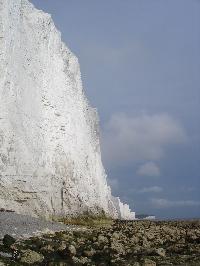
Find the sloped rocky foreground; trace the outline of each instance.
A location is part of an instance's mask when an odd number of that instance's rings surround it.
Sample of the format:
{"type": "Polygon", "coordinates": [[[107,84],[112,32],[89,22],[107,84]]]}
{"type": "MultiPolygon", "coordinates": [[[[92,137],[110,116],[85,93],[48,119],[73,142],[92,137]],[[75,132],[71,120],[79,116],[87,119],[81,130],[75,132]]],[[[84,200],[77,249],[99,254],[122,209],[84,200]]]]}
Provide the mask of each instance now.
{"type": "Polygon", "coordinates": [[[59,232],[50,234],[46,234],[39,237],[34,237],[24,240],[19,240],[15,241],[10,235],[5,235],[0,247],[1,253],[0,265],[47,265],[51,266],[56,265],[62,266],[69,265],[125,265],[143,266],[166,265],[200,265],[200,220],[194,221],[115,221],[112,226],[91,228],[84,229],[80,231],[75,230],[59,232]]]}

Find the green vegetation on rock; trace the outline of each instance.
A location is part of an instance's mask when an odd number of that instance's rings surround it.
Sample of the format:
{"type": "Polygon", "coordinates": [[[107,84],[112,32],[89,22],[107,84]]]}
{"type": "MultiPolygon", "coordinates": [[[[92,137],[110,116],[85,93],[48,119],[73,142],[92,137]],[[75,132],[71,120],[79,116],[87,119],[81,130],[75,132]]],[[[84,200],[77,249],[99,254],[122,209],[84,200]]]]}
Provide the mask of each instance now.
{"type": "Polygon", "coordinates": [[[56,220],[64,223],[65,224],[78,225],[95,227],[102,226],[108,226],[113,224],[113,219],[106,215],[104,211],[102,211],[95,215],[89,212],[84,212],[83,214],[75,216],[61,217],[54,218],[54,220],[56,220]]]}

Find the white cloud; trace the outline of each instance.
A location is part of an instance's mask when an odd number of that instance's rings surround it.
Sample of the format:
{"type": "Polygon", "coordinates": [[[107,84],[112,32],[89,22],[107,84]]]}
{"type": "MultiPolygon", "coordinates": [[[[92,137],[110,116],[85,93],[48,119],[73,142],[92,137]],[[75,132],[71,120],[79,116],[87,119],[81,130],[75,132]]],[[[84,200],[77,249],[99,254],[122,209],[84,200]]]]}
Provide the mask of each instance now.
{"type": "Polygon", "coordinates": [[[182,143],[186,141],[186,135],[184,130],[175,119],[167,114],[146,115],[130,116],[121,113],[113,115],[109,121],[104,125],[102,137],[102,149],[105,162],[113,165],[117,164],[123,165],[131,162],[152,161],[159,160],[164,156],[168,145],[182,143]]]}
{"type": "Polygon", "coordinates": [[[161,199],[155,198],[157,199],[151,199],[151,203],[152,203],[154,207],[159,208],[163,208],[180,207],[193,207],[197,206],[196,207],[200,206],[200,201],[188,200],[183,200],[173,201],[165,199],[159,198],[161,199]]]}
{"type": "Polygon", "coordinates": [[[140,166],[137,172],[138,175],[143,176],[157,177],[160,176],[160,171],[159,167],[154,163],[152,162],[148,162],[140,166]]]}
{"type": "Polygon", "coordinates": [[[162,187],[157,186],[154,186],[150,187],[145,187],[139,190],[138,193],[159,193],[163,191],[162,187]]]}

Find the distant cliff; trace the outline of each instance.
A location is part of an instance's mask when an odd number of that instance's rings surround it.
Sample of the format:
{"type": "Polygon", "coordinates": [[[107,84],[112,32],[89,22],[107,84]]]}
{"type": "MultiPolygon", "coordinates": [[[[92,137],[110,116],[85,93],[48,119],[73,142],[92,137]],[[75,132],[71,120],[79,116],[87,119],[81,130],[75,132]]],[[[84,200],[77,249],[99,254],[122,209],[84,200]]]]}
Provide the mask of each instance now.
{"type": "Polygon", "coordinates": [[[0,208],[14,210],[18,213],[49,217],[60,215],[76,215],[88,211],[97,214],[103,210],[109,216],[131,219],[135,217],[127,205],[123,205],[119,199],[112,199],[110,188],[107,184],[105,172],[101,160],[99,140],[98,117],[96,110],[90,107],[83,91],[78,60],[70,50],[62,43],[60,34],[55,27],[50,15],[38,10],[27,0],[0,0],[0,144],[0,208]]]}

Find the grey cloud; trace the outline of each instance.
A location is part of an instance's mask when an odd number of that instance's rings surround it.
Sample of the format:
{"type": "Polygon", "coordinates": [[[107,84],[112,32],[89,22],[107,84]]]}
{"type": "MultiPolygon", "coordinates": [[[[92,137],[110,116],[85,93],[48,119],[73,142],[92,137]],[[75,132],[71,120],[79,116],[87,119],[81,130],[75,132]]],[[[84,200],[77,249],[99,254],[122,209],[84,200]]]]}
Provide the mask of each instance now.
{"type": "Polygon", "coordinates": [[[121,113],[119,114],[114,114],[106,124],[104,125],[102,137],[102,142],[103,154],[106,161],[113,165],[122,165],[126,163],[159,160],[165,155],[167,145],[184,143],[187,139],[185,131],[181,125],[172,117],[167,114],[162,114],[148,115],[144,114],[136,116],[128,116],[125,114],[121,113]]]}
{"type": "Polygon", "coordinates": [[[152,205],[156,208],[164,208],[181,207],[193,207],[197,206],[196,207],[200,206],[200,201],[188,200],[176,200],[178,201],[174,200],[174,201],[166,199],[160,198],[161,199],[155,198],[157,199],[151,199],[151,201],[152,205]]]}
{"type": "Polygon", "coordinates": [[[153,162],[148,162],[140,166],[138,170],[137,169],[137,174],[141,176],[145,176],[156,177],[160,176],[160,170],[158,166],[153,162]]]}
{"type": "Polygon", "coordinates": [[[145,187],[139,190],[138,189],[138,193],[159,193],[163,191],[163,188],[158,186],[153,186],[151,187],[145,187]]]}

